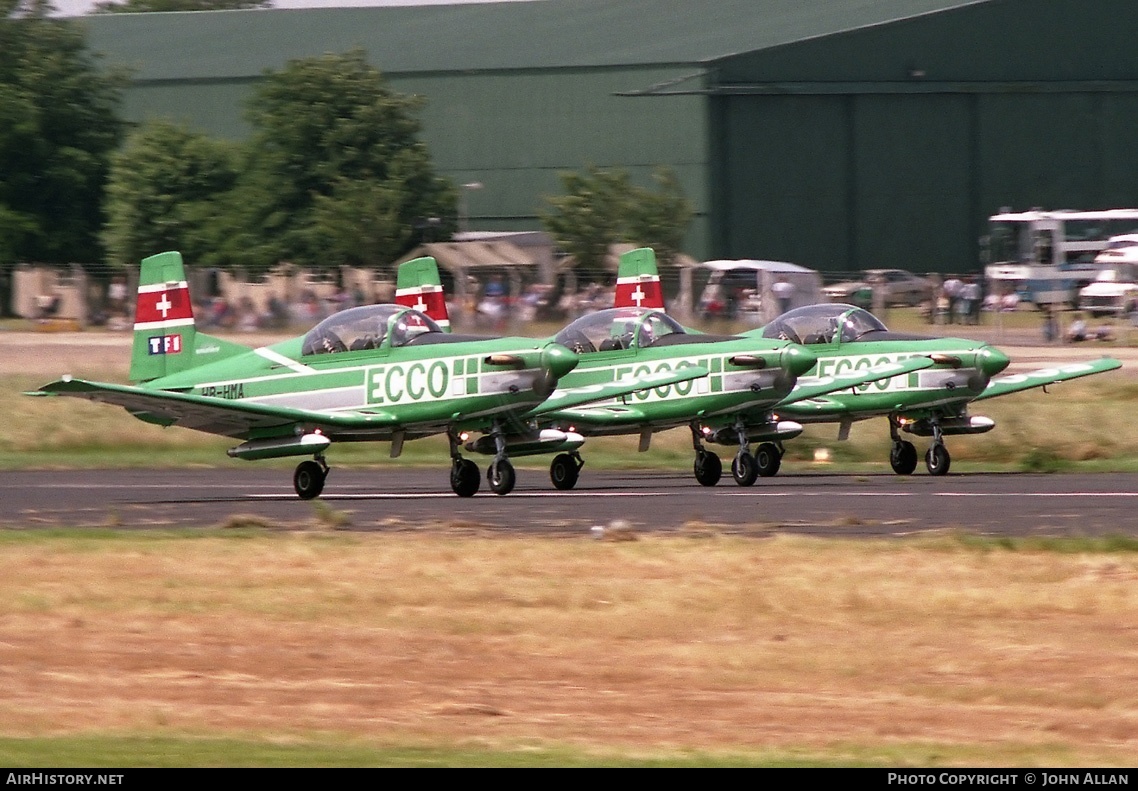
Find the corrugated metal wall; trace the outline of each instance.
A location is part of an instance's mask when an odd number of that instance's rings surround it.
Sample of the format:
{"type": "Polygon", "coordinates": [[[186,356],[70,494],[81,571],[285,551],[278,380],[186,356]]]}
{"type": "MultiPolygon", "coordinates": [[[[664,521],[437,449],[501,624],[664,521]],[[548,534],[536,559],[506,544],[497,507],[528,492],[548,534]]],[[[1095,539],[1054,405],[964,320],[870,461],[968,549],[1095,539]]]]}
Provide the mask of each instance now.
{"type": "Polygon", "coordinates": [[[693,248],[706,249],[707,152],[703,98],[695,96],[670,98],[641,98],[616,95],[678,76],[672,69],[557,70],[519,73],[498,72],[476,75],[443,75],[431,77],[392,77],[392,84],[398,91],[423,95],[429,100],[422,112],[424,136],[441,172],[459,184],[478,182],[484,186],[468,194],[468,206],[473,230],[535,230],[542,197],[562,194],[561,172],[582,170],[587,165],[624,168],[640,185],[649,186],[653,169],[663,164],[673,169],[698,213],[688,235],[693,248]]]}
{"type": "Polygon", "coordinates": [[[712,130],[712,246],[715,256],[780,258],[827,271],[896,266],[919,272],[966,272],[980,269],[978,237],[986,231],[986,218],[1003,206],[1089,209],[1138,206],[1138,148],[1130,143],[1138,126],[1138,62],[1131,39],[1138,26],[1138,4],[1128,0],[1006,0],[728,59],[718,65],[710,91],[712,130]]]}

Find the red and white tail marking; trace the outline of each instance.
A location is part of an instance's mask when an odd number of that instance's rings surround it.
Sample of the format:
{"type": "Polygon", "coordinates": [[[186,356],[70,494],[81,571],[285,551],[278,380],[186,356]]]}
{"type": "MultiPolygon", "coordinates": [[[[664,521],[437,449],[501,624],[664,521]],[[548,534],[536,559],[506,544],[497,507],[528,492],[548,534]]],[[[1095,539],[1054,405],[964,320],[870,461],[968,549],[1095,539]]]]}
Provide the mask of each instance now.
{"type": "Polygon", "coordinates": [[[423,285],[408,288],[397,289],[395,296],[396,304],[415,309],[423,313],[433,320],[444,329],[450,328],[449,314],[442,285],[423,285]]]}
{"type": "Polygon", "coordinates": [[[194,325],[194,319],[191,299],[187,281],[138,286],[134,330],[149,330],[194,325]]]}
{"type": "Polygon", "coordinates": [[[617,278],[614,307],[632,307],[652,309],[665,309],[664,301],[659,277],[655,275],[642,274],[634,276],[617,278]]]}

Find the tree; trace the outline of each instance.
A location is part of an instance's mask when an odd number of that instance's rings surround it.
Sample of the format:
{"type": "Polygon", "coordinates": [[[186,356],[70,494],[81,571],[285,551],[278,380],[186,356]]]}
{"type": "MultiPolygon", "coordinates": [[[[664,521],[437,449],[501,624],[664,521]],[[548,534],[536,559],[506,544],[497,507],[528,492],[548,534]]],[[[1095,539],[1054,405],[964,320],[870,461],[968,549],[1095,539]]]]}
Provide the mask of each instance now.
{"type": "Polygon", "coordinates": [[[247,165],[234,192],[231,217],[247,234],[227,250],[231,260],[257,272],[284,259],[309,268],[328,268],[345,264],[378,265],[395,260],[416,242],[411,231],[422,217],[442,217],[445,232],[453,231],[456,221],[457,191],[451,183],[435,175],[427,148],[419,137],[422,126],[415,115],[421,100],[393,92],[378,71],[367,64],[360,50],[292,61],[280,72],[269,72],[249,104],[249,119],[254,129],[247,165]]]}
{"type": "Polygon", "coordinates": [[[679,252],[684,234],[693,214],[690,202],[685,198],[673,173],[665,168],[658,169],[653,177],[658,189],[652,190],[634,186],[628,173],[621,169],[605,169],[590,165],[584,173],[568,172],[560,174],[566,195],[546,198],[549,208],[539,213],[543,227],[565,251],[575,258],[577,274],[583,280],[599,281],[608,277],[603,264],[611,244],[622,242],[654,247],[662,264],[672,263],[679,252]]]}
{"type": "Polygon", "coordinates": [[[667,168],[659,168],[652,174],[656,190],[642,189],[634,190],[632,211],[627,219],[630,239],[641,245],[653,247],[659,261],[666,266],[674,266],[678,255],[682,252],[683,240],[694,213],[691,203],[685,196],[673,171],[667,168]]]}
{"type": "Polygon", "coordinates": [[[111,262],[115,266],[133,265],[144,257],[166,250],[180,250],[190,263],[213,264],[222,235],[217,229],[224,221],[221,206],[236,181],[240,151],[235,144],[214,140],[169,121],[151,121],[138,128],[128,138],[122,149],[113,156],[106,200],[108,220],[102,236],[111,262]]]}
{"type": "Polygon", "coordinates": [[[122,2],[114,2],[114,0],[104,0],[95,4],[92,13],[100,14],[189,11],[230,10],[272,8],[271,0],[126,0],[122,2]]]}
{"type": "Polygon", "coordinates": [[[125,73],[100,73],[95,56],[88,51],[82,28],[70,21],[48,17],[53,7],[45,0],[0,0],[0,252],[6,259],[48,263],[93,262],[102,258],[97,234],[102,224],[101,201],[111,153],[119,144],[124,128],[117,111],[126,79],[125,73]]]}

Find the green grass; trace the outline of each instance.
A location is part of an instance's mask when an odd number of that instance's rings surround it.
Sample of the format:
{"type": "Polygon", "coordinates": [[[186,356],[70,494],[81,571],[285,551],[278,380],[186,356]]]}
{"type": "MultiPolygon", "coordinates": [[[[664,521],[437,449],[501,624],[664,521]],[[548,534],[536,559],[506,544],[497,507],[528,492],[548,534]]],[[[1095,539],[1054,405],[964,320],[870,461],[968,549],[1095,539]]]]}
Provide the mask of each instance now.
{"type": "Polygon", "coordinates": [[[671,748],[604,750],[569,745],[521,744],[511,750],[480,748],[476,745],[463,746],[403,745],[369,745],[332,737],[304,736],[252,736],[246,739],[188,735],[184,737],[96,734],[75,736],[0,739],[0,764],[19,774],[18,767],[51,768],[80,767],[98,769],[165,768],[355,768],[364,767],[387,768],[532,768],[553,767],[704,768],[909,767],[1001,765],[1014,766],[1054,766],[1069,749],[1060,744],[1044,747],[1006,743],[986,746],[924,743],[878,745],[841,743],[825,748],[800,748],[712,751],[671,748]]]}
{"type": "MultiPolygon", "coordinates": [[[[848,766],[847,759],[782,751],[760,751],[754,754],[669,750],[644,755],[555,746],[519,745],[515,751],[481,749],[476,746],[380,746],[347,743],[337,739],[318,740],[310,738],[227,739],[189,736],[183,738],[135,736],[96,735],[23,739],[0,738],[0,764],[9,767],[174,768],[197,767],[255,768],[304,767],[461,767],[465,768],[584,767],[709,767],[820,766],[848,766]]],[[[891,765],[885,756],[872,757],[872,750],[862,747],[858,765],[891,765]]]]}
{"type": "Polygon", "coordinates": [[[989,765],[1048,766],[1065,751],[1061,745],[1043,750],[1033,746],[1002,744],[981,748],[948,744],[917,743],[884,746],[843,744],[824,750],[767,749],[750,752],[712,752],[681,749],[619,752],[570,747],[519,745],[515,751],[483,750],[476,747],[378,746],[298,739],[274,741],[223,739],[201,737],[96,736],[0,740],[0,764],[11,767],[59,768],[63,767],[118,768],[329,768],[333,767],[418,768],[586,768],[593,767],[662,768],[758,768],[856,767],[909,768],[989,765]]]}

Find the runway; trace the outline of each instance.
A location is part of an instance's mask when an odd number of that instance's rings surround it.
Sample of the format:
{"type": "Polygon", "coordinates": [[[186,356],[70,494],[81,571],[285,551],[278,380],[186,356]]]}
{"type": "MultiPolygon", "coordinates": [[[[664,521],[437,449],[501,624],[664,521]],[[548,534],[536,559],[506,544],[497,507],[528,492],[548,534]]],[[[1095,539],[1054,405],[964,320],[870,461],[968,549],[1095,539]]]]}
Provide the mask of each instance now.
{"type": "Polygon", "coordinates": [[[293,494],[290,469],[245,467],[201,470],[143,470],[17,471],[0,473],[0,526],[30,528],[66,527],[210,528],[247,514],[274,528],[306,528],[335,521],[341,529],[360,531],[464,529],[509,535],[593,536],[622,519],[635,532],[702,530],[764,536],[782,532],[822,536],[903,536],[932,531],[957,531],[994,536],[1138,536],[1138,474],[1051,474],[995,473],[928,475],[784,473],[743,489],[728,477],[716,487],[702,487],[685,472],[620,472],[584,470],[576,490],[554,491],[544,470],[519,469],[517,489],[503,498],[483,489],[473,498],[460,498],[450,492],[445,468],[332,469],[323,495],[316,501],[301,501],[293,494]]]}

